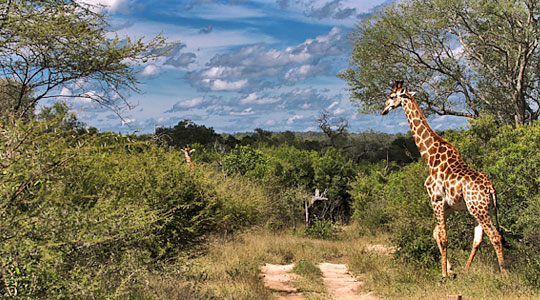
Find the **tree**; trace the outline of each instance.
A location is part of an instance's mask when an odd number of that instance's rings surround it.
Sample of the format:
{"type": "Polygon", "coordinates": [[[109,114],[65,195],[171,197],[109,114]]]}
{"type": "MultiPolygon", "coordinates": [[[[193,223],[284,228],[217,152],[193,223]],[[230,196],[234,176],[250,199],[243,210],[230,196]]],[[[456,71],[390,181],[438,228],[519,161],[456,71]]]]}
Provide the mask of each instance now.
{"type": "Polygon", "coordinates": [[[107,15],[100,7],[73,0],[0,1],[0,78],[10,86],[2,88],[9,91],[9,101],[12,105],[11,111],[19,118],[31,111],[40,100],[51,98],[71,98],[82,97],[90,99],[108,107],[115,108],[129,104],[125,98],[124,91],[138,91],[136,86],[138,82],[135,76],[135,66],[164,54],[171,49],[172,45],[159,35],[145,43],[142,38],[133,41],[128,37],[120,38],[108,30],[107,15]],[[31,101],[26,101],[31,92],[31,101]]]}
{"type": "Polygon", "coordinates": [[[538,46],[540,35],[540,2],[532,0],[467,1],[463,0],[409,0],[390,5],[374,16],[361,23],[351,36],[354,46],[350,67],[339,75],[349,83],[352,98],[358,103],[361,112],[368,113],[378,111],[385,97],[386,88],[393,80],[406,79],[411,90],[418,91],[417,99],[426,114],[450,115],[476,118],[481,114],[493,114],[499,124],[523,124],[538,119],[540,112],[540,93],[538,89],[540,82],[540,53],[538,46]]]}
{"type": "Polygon", "coordinates": [[[338,118],[332,115],[326,110],[321,112],[319,117],[317,120],[318,126],[328,139],[329,146],[337,148],[344,147],[347,142],[348,138],[348,133],[347,129],[349,125],[347,120],[343,118],[338,118]]]}
{"type": "Polygon", "coordinates": [[[222,137],[214,131],[212,127],[208,128],[203,125],[198,125],[190,120],[182,120],[172,128],[161,127],[156,129],[155,135],[167,142],[167,144],[171,146],[182,147],[196,143],[198,143],[204,146],[208,146],[213,144],[217,141],[222,142],[222,137]]]}

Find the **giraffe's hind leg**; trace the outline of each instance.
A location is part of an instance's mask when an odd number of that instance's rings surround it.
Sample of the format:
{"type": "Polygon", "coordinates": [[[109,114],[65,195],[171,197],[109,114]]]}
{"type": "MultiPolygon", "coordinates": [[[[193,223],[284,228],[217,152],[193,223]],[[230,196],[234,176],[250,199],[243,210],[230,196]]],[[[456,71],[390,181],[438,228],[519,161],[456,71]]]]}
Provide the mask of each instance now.
{"type": "Polygon", "coordinates": [[[476,217],[483,230],[490,239],[491,243],[492,243],[496,253],[498,260],[498,262],[501,273],[506,274],[506,270],[504,268],[504,261],[502,247],[502,240],[501,236],[494,225],[488,213],[486,212],[476,217]]]}
{"type": "Polygon", "coordinates": [[[483,236],[483,231],[482,227],[479,223],[475,228],[474,235],[474,239],[471,253],[467,262],[465,269],[468,270],[479,247],[482,242],[483,236]]]}

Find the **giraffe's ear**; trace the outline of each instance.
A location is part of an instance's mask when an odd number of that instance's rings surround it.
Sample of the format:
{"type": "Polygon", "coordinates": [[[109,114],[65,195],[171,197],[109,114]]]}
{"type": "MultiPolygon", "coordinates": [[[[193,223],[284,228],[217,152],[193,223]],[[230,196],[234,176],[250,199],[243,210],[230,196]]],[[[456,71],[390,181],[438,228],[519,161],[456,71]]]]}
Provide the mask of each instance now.
{"type": "Polygon", "coordinates": [[[183,153],[185,154],[186,151],[184,149],[180,149],[182,152],[183,153]]]}
{"type": "Polygon", "coordinates": [[[189,154],[193,154],[191,153],[195,152],[195,149],[191,149],[189,152],[189,154]]]}
{"type": "Polygon", "coordinates": [[[417,93],[413,91],[412,91],[408,93],[411,95],[409,96],[413,96],[417,93]]]}

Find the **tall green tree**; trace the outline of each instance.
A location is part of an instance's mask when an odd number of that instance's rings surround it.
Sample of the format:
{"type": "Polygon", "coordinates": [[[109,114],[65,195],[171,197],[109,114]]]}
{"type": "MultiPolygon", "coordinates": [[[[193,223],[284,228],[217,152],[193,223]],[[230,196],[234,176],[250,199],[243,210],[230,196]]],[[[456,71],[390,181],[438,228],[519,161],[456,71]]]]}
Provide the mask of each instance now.
{"type": "Polygon", "coordinates": [[[163,141],[167,142],[168,145],[178,147],[185,147],[185,146],[197,143],[205,146],[209,146],[222,141],[222,137],[218,134],[215,131],[212,127],[207,127],[203,125],[198,125],[190,120],[181,120],[173,127],[162,127],[156,128],[155,135],[159,137],[163,141]]]}
{"type": "Polygon", "coordinates": [[[492,114],[498,123],[520,125],[538,119],[540,112],[540,93],[538,87],[540,83],[540,51],[538,47],[540,35],[540,3],[535,0],[500,0],[492,1],[470,0],[407,0],[387,6],[374,16],[362,22],[351,35],[354,45],[350,68],[341,73],[341,77],[348,82],[353,100],[357,102],[361,112],[368,113],[379,111],[389,84],[396,79],[405,79],[412,90],[418,91],[417,100],[427,114],[450,115],[476,118],[481,114],[492,114]]]}
{"type": "Polygon", "coordinates": [[[172,46],[160,35],[145,42],[142,37],[134,41],[128,37],[120,37],[109,30],[106,12],[99,7],[72,0],[36,0],[32,1],[14,0],[0,0],[0,78],[9,85],[1,88],[11,91],[2,95],[10,98],[12,113],[19,117],[31,111],[40,100],[50,98],[67,98],[84,97],[113,108],[128,105],[125,96],[127,91],[137,91],[136,66],[166,53],[172,46]],[[31,94],[31,101],[26,101],[31,94]]]}

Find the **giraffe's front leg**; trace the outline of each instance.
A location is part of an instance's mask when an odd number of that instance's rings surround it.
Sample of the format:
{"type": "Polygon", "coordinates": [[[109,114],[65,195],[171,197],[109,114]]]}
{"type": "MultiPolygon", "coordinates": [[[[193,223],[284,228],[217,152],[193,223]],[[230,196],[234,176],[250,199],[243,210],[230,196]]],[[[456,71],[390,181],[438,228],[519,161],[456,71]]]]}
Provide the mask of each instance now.
{"type": "Polygon", "coordinates": [[[443,198],[442,196],[433,196],[432,199],[432,203],[437,222],[436,226],[434,230],[433,236],[436,241],[440,251],[441,255],[441,260],[442,276],[447,278],[448,271],[451,270],[451,266],[448,260],[447,253],[447,244],[448,246],[446,227],[446,214],[445,214],[443,198]]]}
{"type": "MultiPolygon", "coordinates": [[[[440,228],[436,225],[433,232],[433,237],[437,243],[437,244],[442,256],[442,246],[439,237],[439,233],[438,228],[440,228]]],[[[446,265],[447,271],[447,273],[451,275],[454,274],[452,266],[450,262],[450,260],[447,255],[446,265]]]]}
{"type": "Polygon", "coordinates": [[[429,176],[426,180],[424,185],[431,198],[433,210],[437,219],[437,223],[433,232],[433,237],[436,241],[441,254],[442,277],[446,277],[448,273],[453,273],[451,264],[447,256],[447,245],[446,222],[446,218],[450,212],[450,210],[445,210],[444,197],[443,198],[442,188],[432,176],[429,176]]]}

